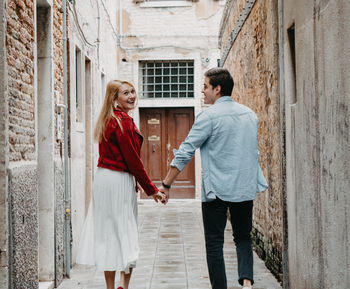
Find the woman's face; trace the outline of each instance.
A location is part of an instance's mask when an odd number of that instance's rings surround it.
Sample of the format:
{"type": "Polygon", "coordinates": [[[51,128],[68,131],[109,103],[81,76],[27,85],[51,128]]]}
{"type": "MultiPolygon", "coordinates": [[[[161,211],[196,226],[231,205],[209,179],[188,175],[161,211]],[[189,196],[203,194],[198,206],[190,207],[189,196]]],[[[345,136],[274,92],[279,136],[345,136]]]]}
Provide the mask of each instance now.
{"type": "Polygon", "coordinates": [[[135,89],[131,86],[130,85],[125,83],[121,85],[119,90],[117,99],[116,100],[118,104],[118,107],[123,111],[127,113],[131,110],[135,108],[136,102],[136,98],[137,98],[135,89]]]}

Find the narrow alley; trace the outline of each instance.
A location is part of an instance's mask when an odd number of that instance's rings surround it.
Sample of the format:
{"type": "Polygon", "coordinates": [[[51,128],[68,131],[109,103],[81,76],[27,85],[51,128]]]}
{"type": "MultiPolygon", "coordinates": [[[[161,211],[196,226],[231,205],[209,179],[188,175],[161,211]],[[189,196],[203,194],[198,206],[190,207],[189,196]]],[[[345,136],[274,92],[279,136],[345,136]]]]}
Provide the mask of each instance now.
{"type": "MultiPolygon", "coordinates": [[[[209,289],[210,285],[205,257],[205,249],[200,204],[199,200],[172,200],[165,206],[156,203],[152,200],[140,200],[139,208],[140,258],[134,270],[129,289],[209,289]]],[[[90,266],[76,265],[71,272],[71,278],[64,280],[58,289],[105,289],[105,284],[103,272],[97,272],[90,266]]],[[[237,281],[237,264],[235,248],[231,235],[231,227],[228,221],[225,233],[225,245],[224,250],[229,289],[237,289],[241,288],[237,281]]],[[[282,288],[275,278],[265,266],[263,261],[254,253],[255,289],[277,289],[282,288]]]]}
{"type": "MultiPolygon", "coordinates": [[[[169,204],[163,206],[148,200],[151,193],[129,194],[139,205],[138,228],[134,217],[132,226],[135,237],[139,228],[141,253],[131,281],[131,289],[207,289],[211,288],[207,270],[200,202],[207,202],[206,195],[236,190],[243,198],[224,200],[234,203],[253,200],[251,237],[254,250],[254,289],[344,289],[350,287],[350,80],[350,0],[20,0],[0,0],[0,289],[105,289],[103,272],[95,272],[93,268],[78,265],[81,233],[95,189],[105,125],[119,113],[132,125],[136,139],[128,144],[122,140],[116,141],[107,163],[113,162],[115,171],[142,172],[145,186],[152,187],[153,196],[162,197],[158,191],[171,186],[169,204]],[[197,142],[200,148],[183,154],[188,162],[176,179],[168,183],[166,179],[180,146],[200,118],[212,109],[218,96],[232,104],[244,107],[252,114],[238,113],[251,121],[254,134],[251,138],[232,112],[216,114],[207,121],[225,119],[216,125],[209,122],[198,130],[220,141],[215,129],[220,128],[227,139],[221,146],[204,138],[197,142]],[[220,82],[210,83],[207,74],[211,69],[227,71],[230,76],[230,90],[223,90],[220,82]],[[125,84],[132,99],[119,98],[119,90],[110,90],[111,83],[125,84]],[[124,161],[131,150],[138,165],[128,164],[124,161]],[[214,161],[221,168],[214,174],[206,170],[214,161]],[[259,167],[258,172],[250,171],[249,158],[259,167]],[[204,92],[209,88],[221,93],[209,96],[204,92]],[[225,177],[212,186],[214,175],[225,177]],[[239,138],[243,140],[240,151],[235,154],[239,138]],[[119,111],[122,101],[130,108],[119,111]],[[124,155],[119,154],[120,144],[125,146],[124,155]],[[240,164],[227,156],[238,156],[240,164]],[[243,176],[246,182],[232,182],[243,176]],[[256,176],[265,182],[255,183],[256,176]],[[135,142],[138,150],[130,149],[135,142]]],[[[238,289],[235,247],[229,225],[226,230],[225,256],[229,289],[238,289]]],[[[215,264],[213,275],[225,283],[222,267],[215,264]]],[[[116,212],[115,207],[123,202],[105,202],[116,212]]],[[[127,236],[124,243],[130,245],[135,238],[127,236]]],[[[224,210],[221,215],[211,218],[225,220],[224,210]]],[[[250,223],[241,226],[250,230],[250,223]]],[[[112,188],[120,188],[119,181],[112,188]]],[[[214,236],[214,243],[221,238],[214,236]]]]}

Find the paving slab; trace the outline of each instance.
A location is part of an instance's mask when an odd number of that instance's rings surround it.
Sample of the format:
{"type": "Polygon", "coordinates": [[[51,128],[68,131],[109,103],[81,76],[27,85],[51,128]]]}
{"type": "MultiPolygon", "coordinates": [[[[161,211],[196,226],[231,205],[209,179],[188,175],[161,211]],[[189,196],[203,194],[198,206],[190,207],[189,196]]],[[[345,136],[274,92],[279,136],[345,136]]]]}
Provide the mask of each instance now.
{"type": "MultiPolygon", "coordinates": [[[[139,204],[139,226],[140,254],[137,266],[134,270],[129,288],[136,289],[211,289],[206,262],[205,249],[201,211],[201,204],[199,200],[170,200],[166,207],[153,201],[140,199],[139,204]]],[[[58,288],[63,289],[105,289],[103,272],[98,272],[92,266],[75,265],[71,271],[71,278],[64,280],[58,288]]],[[[238,283],[236,250],[234,246],[230,224],[226,225],[224,251],[228,284],[228,289],[241,289],[238,283]]],[[[255,284],[254,289],[278,289],[282,288],[275,278],[265,266],[263,261],[254,253],[254,268],[255,284]]]]}

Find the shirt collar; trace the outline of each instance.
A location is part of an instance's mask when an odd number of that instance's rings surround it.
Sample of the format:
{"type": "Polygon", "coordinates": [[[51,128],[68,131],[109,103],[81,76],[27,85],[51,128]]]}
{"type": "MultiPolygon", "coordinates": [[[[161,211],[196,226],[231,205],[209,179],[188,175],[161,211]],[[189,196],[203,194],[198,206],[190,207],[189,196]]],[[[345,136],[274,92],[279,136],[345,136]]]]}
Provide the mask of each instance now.
{"type": "Polygon", "coordinates": [[[232,96],[222,96],[216,100],[214,104],[215,104],[227,101],[235,101],[230,97],[232,96]]]}

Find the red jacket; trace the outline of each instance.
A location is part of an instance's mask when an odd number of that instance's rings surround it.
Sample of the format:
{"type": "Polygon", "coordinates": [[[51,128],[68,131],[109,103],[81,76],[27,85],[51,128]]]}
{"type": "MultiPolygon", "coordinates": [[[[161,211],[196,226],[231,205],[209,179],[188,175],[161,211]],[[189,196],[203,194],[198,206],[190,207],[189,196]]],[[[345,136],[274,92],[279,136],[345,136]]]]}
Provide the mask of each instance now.
{"type": "Polygon", "coordinates": [[[140,157],[141,146],[143,141],[143,138],[133,121],[133,119],[127,114],[118,108],[114,110],[115,115],[119,118],[123,129],[122,131],[117,122],[113,117],[109,122],[105,129],[105,136],[99,144],[99,154],[98,167],[100,167],[118,171],[130,172],[149,196],[158,192],[157,187],[153,184],[145,170],[140,157]]]}

